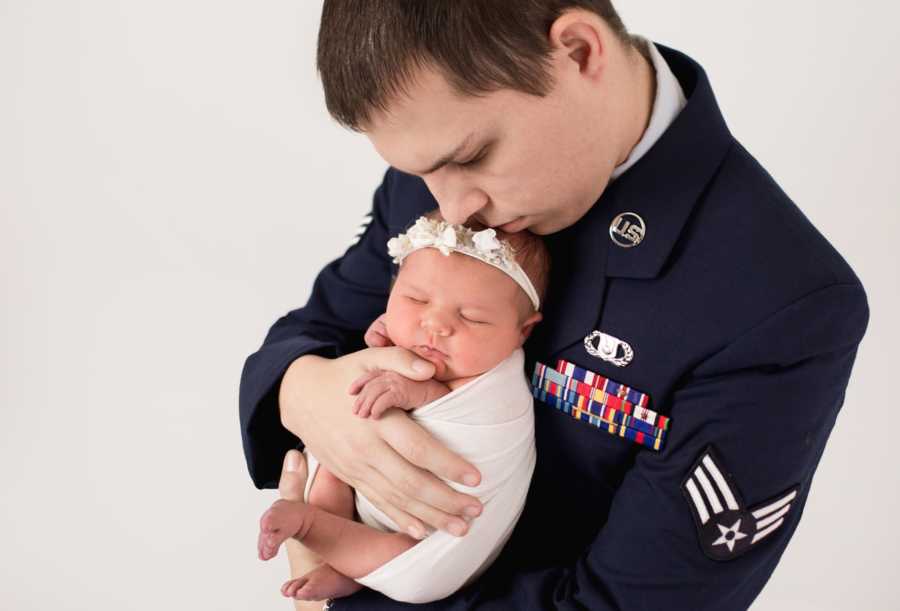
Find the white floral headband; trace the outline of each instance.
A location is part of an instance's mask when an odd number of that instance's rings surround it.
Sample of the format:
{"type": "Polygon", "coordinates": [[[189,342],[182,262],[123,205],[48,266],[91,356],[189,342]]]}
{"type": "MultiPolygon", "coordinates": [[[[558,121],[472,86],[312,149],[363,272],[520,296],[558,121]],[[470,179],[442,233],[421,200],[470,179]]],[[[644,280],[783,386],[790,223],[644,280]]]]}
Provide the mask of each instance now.
{"type": "Polygon", "coordinates": [[[508,242],[497,239],[495,230],[490,228],[477,232],[467,227],[421,216],[407,232],[389,240],[387,244],[389,254],[398,265],[412,252],[429,247],[438,249],[447,257],[452,250],[478,259],[506,273],[523,289],[530,299],[536,311],[539,310],[540,303],[536,290],[527,275],[514,258],[514,251],[508,242]]]}

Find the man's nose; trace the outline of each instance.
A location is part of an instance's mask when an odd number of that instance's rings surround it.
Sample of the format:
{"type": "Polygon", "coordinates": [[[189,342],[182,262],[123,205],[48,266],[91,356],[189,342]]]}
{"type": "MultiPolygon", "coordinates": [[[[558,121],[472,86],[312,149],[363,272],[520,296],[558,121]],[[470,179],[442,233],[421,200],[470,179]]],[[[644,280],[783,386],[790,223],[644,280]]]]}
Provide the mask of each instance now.
{"type": "Polygon", "coordinates": [[[456,189],[444,184],[437,184],[431,180],[426,183],[438,203],[442,217],[450,224],[463,224],[473,215],[484,207],[488,202],[488,195],[480,189],[468,187],[456,189]]]}

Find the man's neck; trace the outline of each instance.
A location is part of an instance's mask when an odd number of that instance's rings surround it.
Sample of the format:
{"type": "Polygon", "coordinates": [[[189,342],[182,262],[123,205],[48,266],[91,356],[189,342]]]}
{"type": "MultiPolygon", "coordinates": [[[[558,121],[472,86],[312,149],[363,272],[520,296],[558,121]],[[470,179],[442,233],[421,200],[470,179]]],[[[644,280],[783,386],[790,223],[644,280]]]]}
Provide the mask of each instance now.
{"type": "Polygon", "coordinates": [[[638,41],[638,48],[630,53],[628,60],[633,65],[630,72],[633,76],[629,97],[630,101],[629,105],[633,110],[628,125],[628,130],[625,141],[627,146],[620,156],[618,163],[624,163],[643,136],[650,122],[655,101],[657,84],[656,72],[648,45],[653,44],[648,41],[638,41]]]}

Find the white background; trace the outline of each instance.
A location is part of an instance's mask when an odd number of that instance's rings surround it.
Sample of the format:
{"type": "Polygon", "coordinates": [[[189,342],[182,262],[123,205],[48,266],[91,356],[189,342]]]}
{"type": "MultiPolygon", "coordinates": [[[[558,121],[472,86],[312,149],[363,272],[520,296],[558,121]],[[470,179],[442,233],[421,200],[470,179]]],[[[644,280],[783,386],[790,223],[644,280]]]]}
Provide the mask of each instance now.
{"type": "MultiPolygon", "coordinates": [[[[237,402],[240,367],[278,316],[305,303],[315,273],[348,245],[385,167],[364,137],[341,130],[327,117],[313,64],[320,2],[206,0],[104,1],[0,0],[0,267],[3,279],[0,406],[0,605],[5,609],[288,609],[277,590],[287,573],[284,557],[265,565],[255,558],[256,519],[274,496],[251,487],[240,444],[237,402]]],[[[898,507],[894,388],[898,323],[898,127],[897,10],[890,3],[757,0],[672,2],[621,0],[620,9],[631,30],[685,51],[706,67],[730,127],[854,267],[868,291],[872,315],[841,413],[820,466],[800,527],[754,610],[896,609],[898,507]]]]}

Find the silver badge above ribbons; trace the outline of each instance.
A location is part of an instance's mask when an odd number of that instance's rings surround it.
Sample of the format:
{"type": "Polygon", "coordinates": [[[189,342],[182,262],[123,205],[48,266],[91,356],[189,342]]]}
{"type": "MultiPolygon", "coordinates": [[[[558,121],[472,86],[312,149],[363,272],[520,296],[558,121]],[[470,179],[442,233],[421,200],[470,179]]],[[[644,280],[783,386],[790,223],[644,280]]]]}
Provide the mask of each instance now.
{"type": "Polygon", "coordinates": [[[591,355],[613,364],[618,367],[626,367],[632,360],[634,355],[634,351],[628,343],[617,338],[599,331],[594,331],[584,338],[584,345],[587,352],[591,355]]]}
{"type": "Polygon", "coordinates": [[[642,218],[634,212],[626,212],[615,217],[610,225],[609,232],[612,241],[617,245],[624,248],[631,248],[640,244],[643,240],[646,234],[646,226],[642,218]]]}

